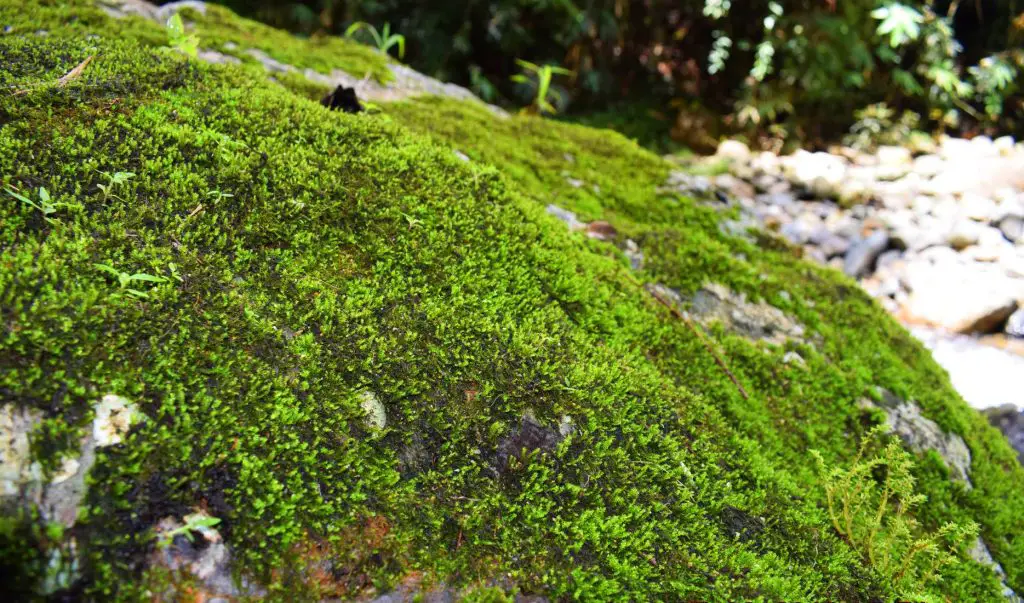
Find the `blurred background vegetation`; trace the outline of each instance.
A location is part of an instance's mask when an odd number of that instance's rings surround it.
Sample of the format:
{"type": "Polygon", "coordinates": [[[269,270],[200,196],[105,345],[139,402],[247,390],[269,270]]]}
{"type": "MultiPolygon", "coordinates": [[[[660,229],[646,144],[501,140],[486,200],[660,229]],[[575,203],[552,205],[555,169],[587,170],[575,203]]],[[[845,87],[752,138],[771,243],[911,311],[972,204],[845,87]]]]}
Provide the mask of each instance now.
{"type": "Polygon", "coordinates": [[[239,13],[305,35],[343,35],[351,24],[362,21],[405,36],[404,61],[424,73],[466,86],[489,102],[511,107],[530,106],[535,92],[520,75],[523,61],[569,69],[573,74],[552,77],[550,101],[565,118],[617,128],[649,145],[661,148],[679,144],[699,151],[713,145],[720,135],[740,135],[763,147],[778,147],[784,143],[818,144],[843,138],[898,138],[912,132],[997,133],[1024,134],[1024,0],[625,0],[218,0],[239,13]]]}

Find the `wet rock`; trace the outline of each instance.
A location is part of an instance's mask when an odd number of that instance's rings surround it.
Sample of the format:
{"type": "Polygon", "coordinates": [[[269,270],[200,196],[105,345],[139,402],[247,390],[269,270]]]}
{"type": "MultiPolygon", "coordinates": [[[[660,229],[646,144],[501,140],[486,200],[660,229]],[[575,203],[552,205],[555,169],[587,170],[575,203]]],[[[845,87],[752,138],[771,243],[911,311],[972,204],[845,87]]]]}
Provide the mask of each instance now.
{"type": "MultiPolygon", "coordinates": [[[[969,477],[971,461],[971,452],[960,435],[944,433],[938,424],[922,415],[920,407],[914,403],[902,401],[889,391],[879,388],[882,399],[880,407],[887,414],[887,422],[890,432],[898,436],[911,450],[920,453],[930,450],[935,451],[944,461],[950,471],[951,478],[963,482],[970,490],[971,484],[969,477]]],[[[869,401],[863,400],[862,405],[875,405],[869,401]]]]}
{"type": "Polygon", "coordinates": [[[1000,430],[1007,439],[1011,446],[1018,454],[1018,461],[1024,466],[1024,412],[1015,404],[1005,404],[1000,406],[989,408],[983,410],[990,424],[1000,430]]]}
{"type": "Polygon", "coordinates": [[[851,277],[858,278],[867,274],[873,269],[874,264],[878,257],[888,246],[890,241],[888,233],[883,230],[878,230],[859,242],[853,244],[847,252],[844,259],[844,272],[851,277]]]}

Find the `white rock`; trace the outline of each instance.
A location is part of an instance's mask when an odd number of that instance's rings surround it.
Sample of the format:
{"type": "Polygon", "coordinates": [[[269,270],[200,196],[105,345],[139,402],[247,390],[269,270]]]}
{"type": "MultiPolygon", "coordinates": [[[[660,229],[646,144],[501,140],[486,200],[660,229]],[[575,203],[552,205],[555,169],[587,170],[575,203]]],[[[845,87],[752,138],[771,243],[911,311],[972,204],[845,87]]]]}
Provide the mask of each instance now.
{"type": "Polygon", "coordinates": [[[96,447],[104,447],[121,443],[124,437],[133,425],[144,419],[144,415],[138,411],[135,405],[128,399],[114,394],[106,394],[94,407],[95,413],[92,432],[96,447]]]}
{"type": "Polygon", "coordinates": [[[930,178],[942,172],[946,167],[946,163],[940,156],[931,154],[919,156],[913,161],[913,171],[925,178],[930,178]]]}
{"type": "Polygon", "coordinates": [[[901,146],[887,146],[879,146],[876,153],[879,163],[884,165],[905,164],[909,164],[912,160],[912,155],[910,150],[901,146]]]}
{"type": "Polygon", "coordinates": [[[923,323],[959,333],[985,333],[992,332],[999,328],[1017,307],[1017,299],[1024,295],[1024,280],[1010,278],[997,267],[974,263],[967,264],[955,261],[927,262],[927,255],[923,253],[917,260],[909,263],[904,273],[903,282],[907,289],[911,292],[903,309],[904,317],[913,322],[923,323]]]}
{"type": "Polygon", "coordinates": [[[367,391],[360,392],[360,404],[366,415],[367,424],[372,428],[378,430],[383,429],[386,425],[386,410],[384,406],[373,392],[367,391]]]}
{"type": "Polygon", "coordinates": [[[993,140],[993,146],[1000,155],[1004,156],[1008,156],[1014,153],[1015,145],[1015,139],[1011,136],[1003,136],[993,140]]]}
{"type": "Polygon", "coordinates": [[[751,156],[751,152],[748,146],[743,142],[736,140],[725,140],[720,143],[716,152],[716,156],[737,163],[747,162],[751,156]]]}
{"type": "Polygon", "coordinates": [[[18,494],[21,485],[33,479],[38,479],[38,468],[34,470],[31,456],[29,436],[42,420],[42,413],[34,409],[18,408],[13,404],[7,404],[0,408],[0,496],[13,496],[18,494]]]}

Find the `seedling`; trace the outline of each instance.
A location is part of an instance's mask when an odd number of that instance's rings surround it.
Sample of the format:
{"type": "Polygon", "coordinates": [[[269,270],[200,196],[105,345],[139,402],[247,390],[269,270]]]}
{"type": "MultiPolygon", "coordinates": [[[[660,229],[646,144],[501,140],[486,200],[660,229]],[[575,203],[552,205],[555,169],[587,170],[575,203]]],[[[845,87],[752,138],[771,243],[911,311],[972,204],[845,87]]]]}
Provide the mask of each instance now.
{"type": "Polygon", "coordinates": [[[111,196],[119,198],[112,194],[112,190],[123,185],[136,175],[132,172],[117,172],[113,174],[101,171],[100,173],[107,177],[108,181],[106,184],[97,184],[98,187],[103,193],[105,201],[111,196]]]}
{"type": "Polygon", "coordinates": [[[43,187],[39,187],[38,192],[38,202],[34,201],[27,197],[8,188],[6,192],[13,197],[41,212],[45,218],[49,221],[49,216],[57,211],[58,205],[52,201],[51,197],[47,190],[43,187]]]}
{"type": "Polygon", "coordinates": [[[194,58],[198,56],[198,49],[199,39],[196,34],[186,34],[184,24],[179,14],[175,13],[168,20],[166,24],[166,28],[168,35],[170,48],[194,58]]]}
{"type": "Polygon", "coordinates": [[[555,75],[573,75],[572,71],[558,66],[546,65],[540,66],[524,60],[516,59],[517,63],[523,68],[524,72],[510,77],[514,82],[536,86],[536,94],[533,103],[524,109],[524,112],[533,114],[556,113],[557,109],[548,99],[550,94],[556,96],[561,100],[561,94],[550,86],[555,75]]]}
{"type": "Polygon", "coordinates": [[[168,279],[143,273],[130,274],[119,270],[111,266],[104,264],[94,264],[94,267],[117,278],[119,284],[119,288],[129,294],[138,298],[149,298],[148,293],[128,287],[135,282],[143,282],[160,283],[167,282],[168,279]]]}
{"type": "Polygon", "coordinates": [[[207,193],[207,196],[214,199],[214,203],[225,198],[231,198],[235,195],[223,192],[219,190],[215,190],[207,193]]]}
{"type": "Polygon", "coordinates": [[[347,28],[345,32],[345,37],[351,38],[358,32],[364,29],[369,32],[375,44],[380,51],[387,54],[391,47],[398,45],[398,55],[400,59],[404,59],[405,47],[405,37],[399,33],[391,34],[390,23],[385,23],[381,31],[379,31],[372,25],[362,21],[354,23],[347,28]]]}
{"type": "Polygon", "coordinates": [[[193,513],[184,517],[184,525],[174,529],[159,533],[157,544],[158,548],[165,548],[171,545],[175,537],[179,535],[183,536],[190,542],[194,542],[193,532],[202,532],[206,529],[211,528],[219,524],[221,520],[201,513],[193,513]]]}

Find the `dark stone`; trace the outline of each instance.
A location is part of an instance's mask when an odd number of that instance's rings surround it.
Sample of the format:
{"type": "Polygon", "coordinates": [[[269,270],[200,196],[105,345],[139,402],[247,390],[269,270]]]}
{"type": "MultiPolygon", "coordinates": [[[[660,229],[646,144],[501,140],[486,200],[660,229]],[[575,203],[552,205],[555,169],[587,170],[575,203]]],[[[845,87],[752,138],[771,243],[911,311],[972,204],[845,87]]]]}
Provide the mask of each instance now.
{"type": "Polygon", "coordinates": [[[544,427],[531,416],[526,414],[522,419],[519,427],[499,442],[496,455],[496,467],[500,474],[505,472],[510,458],[518,458],[524,453],[539,450],[547,452],[553,451],[564,437],[556,429],[544,427]]]}
{"type": "Polygon", "coordinates": [[[1017,406],[1010,404],[983,410],[991,425],[1002,432],[1018,455],[1019,462],[1024,466],[1024,414],[1017,406]]]}
{"type": "Polygon", "coordinates": [[[746,543],[756,538],[765,529],[765,524],[762,519],[752,515],[735,507],[727,506],[722,511],[720,517],[727,531],[727,535],[731,537],[737,537],[740,542],[746,543]]]}
{"type": "Polygon", "coordinates": [[[321,104],[331,110],[341,110],[347,113],[359,113],[364,109],[359,102],[354,88],[338,86],[335,90],[327,95],[321,100],[321,104]]]}
{"type": "Polygon", "coordinates": [[[857,278],[868,275],[874,268],[875,262],[880,254],[887,249],[889,242],[889,234],[883,230],[877,230],[866,238],[856,243],[847,251],[844,261],[844,272],[851,277],[857,278]]]}

